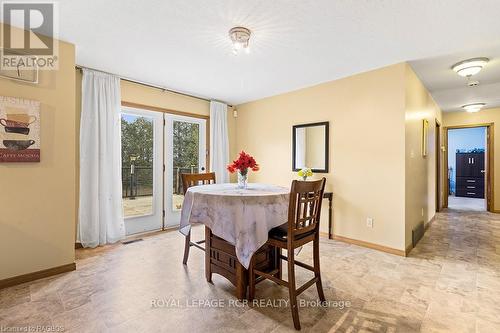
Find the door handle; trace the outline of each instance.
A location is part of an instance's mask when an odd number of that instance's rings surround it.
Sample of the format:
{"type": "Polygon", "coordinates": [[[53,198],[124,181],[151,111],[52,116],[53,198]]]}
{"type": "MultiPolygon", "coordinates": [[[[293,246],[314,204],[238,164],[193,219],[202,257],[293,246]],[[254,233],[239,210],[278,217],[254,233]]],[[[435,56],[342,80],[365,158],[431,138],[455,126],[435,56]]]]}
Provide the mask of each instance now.
{"type": "Polygon", "coordinates": [[[485,173],[485,170],[481,170],[481,173],[485,173]]]}
{"type": "Polygon", "coordinates": [[[471,164],[471,158],[468,158],[468,163],[471,164]]]}
{"type": "Polygon", "coordinates": [[[201,171],[205,171],[205,167],[201,167],[201,171]]]}
{"type": "Polygon", "coordinates": [[[472,164],[474,164],[474,158],[472,158],[472,164]]]}

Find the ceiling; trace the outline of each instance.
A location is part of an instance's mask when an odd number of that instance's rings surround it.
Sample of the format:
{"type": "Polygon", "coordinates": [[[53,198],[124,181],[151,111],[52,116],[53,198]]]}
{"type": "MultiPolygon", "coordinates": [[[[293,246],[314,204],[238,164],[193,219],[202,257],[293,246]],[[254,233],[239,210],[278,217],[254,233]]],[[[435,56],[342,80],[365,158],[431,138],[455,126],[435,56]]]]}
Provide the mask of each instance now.
{"type": "Polygon", "coordinates": [[[486,103],[486,108],[500,107],[500,34],[498,44],[492,47],[487,47],[449,55],[425,59],[410,62],[410,64],[443,111],[463,111],[462,105],[473,103],[486,103]],[[486,57],[491,59],[481,72],[471,78],[480,82],[479,86],[473,87],[466,86],[467,79],[459,76],[450,67],[460,61],[477,57],[486,57]]]}
{"type": "MultiPolygon", "coordinates": [[[[429,58],[461,52],[465,49],[482,49],[490,47],[500,39],[500,0],[355,0],[217,0],[151,0],[147,1],[127,0],[59,0],[59,38],[77,44],[77,64],[83,65],[184,92],[237,104],[305,87],[388,65],[414,59],[429,58]],[[233,56],[228,35],[229,29],[238,25],[244,26],[253,31],[250,43],[252,53],[233,56]]],[[[448,89],[444,78],[436,81],[436,89],[448,89]]]]}

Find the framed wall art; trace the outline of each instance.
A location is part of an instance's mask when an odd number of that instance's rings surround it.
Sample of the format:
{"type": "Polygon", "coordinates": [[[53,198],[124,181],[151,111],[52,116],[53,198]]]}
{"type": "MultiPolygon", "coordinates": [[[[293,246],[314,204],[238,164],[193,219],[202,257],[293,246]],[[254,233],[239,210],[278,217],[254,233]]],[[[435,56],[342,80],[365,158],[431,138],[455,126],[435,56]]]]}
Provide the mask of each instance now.
{"type": "Polygon", "coordinates": [[[30,100],[12,97],[0,97],[0,162],[40,162],[40,101],[30,100]]]}
{"type": "Polygon", "coordinates": [[[428,151],[428,145],[427,141],[428,135],[429,123],[427,119],[423,119],[422,124],[422,136],[421,141],[422,139],[421,145],[422,157],[427,157],[428,151]]]}

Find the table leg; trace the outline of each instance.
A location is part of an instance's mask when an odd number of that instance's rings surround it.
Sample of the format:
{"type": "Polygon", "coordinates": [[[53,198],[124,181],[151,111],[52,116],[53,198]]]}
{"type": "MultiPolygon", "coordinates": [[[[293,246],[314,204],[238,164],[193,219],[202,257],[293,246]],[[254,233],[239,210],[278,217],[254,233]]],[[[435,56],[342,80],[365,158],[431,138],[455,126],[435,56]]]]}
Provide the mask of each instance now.
{"type": "Polygon", "coordinates": [[[332,210],[332,198],[329,198],[329,215],[328,232],[328,238],[330,239],[334,238],[332,236],[332,221],[333,217],[332,210]]]}
{"type": "Polygon", "coordinates": [[[239,263],[236,267],[236,297],[241,300],[245,299],[247,294],[248,278],[248,271],[240,264],[239,263]]]}
{"type": "Polygon", "coordinates": [[[211,259],[211,229],[205,226],[205,273],[207,282],[212,282],[212,278],[211,259]]]}

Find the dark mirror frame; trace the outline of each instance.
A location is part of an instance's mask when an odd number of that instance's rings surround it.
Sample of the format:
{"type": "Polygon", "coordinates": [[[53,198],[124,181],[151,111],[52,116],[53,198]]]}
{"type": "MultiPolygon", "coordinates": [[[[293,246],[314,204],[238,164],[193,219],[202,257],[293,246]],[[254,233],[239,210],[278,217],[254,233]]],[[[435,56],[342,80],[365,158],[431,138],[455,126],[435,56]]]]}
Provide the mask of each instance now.
{"type": "Polygon", "coordinates": [[[325,126],[325,169],[310,169],[316,173],[329,173],[329,122],[321,122],[305,124],[295,125],[292,128],[292,171],[299,171],[300,169],[296,167],[296,129],[301,128],[308,127],[325,126]]]}

